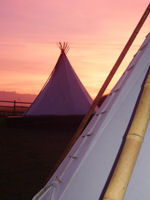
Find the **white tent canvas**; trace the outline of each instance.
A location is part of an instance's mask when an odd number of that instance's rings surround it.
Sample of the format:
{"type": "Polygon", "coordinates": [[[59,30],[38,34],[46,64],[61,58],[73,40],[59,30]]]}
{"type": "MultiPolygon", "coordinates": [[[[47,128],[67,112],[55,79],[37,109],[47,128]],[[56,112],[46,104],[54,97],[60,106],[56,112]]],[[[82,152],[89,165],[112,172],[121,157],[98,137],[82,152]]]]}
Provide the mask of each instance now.
{"type": "MultiPolygon", "coordinates": [[[[64,160],[52,176],[45,186],[33,199],[46,200],[51,200],[49,199],[58,200],[96,200],[100,199],[117,156],[123,141],[124,135],[125,135],[133,115],[139,97],[142,90],[143,84],[148,73],[150,73],[150,33],[129,65],[125,72],[97,112],[81,135],[73,146],[71,150],[64,160]]],[[[133,200],[150,199],[150,158],[149,154],[150,150],[150,121],[146,132],[146,136],[132,175],[125,197],[126,200],[133,200]]]]}
{"type": "Polygon", "coordinates": [[[31,115],[84,115],[88,110],[92,102],[92,100],[88,93],[76,74],[71,65],[65,53],[67,46],[65,42],[63,46],[60,44],[61,53],[59,58],[53,71],[50,77],[37,97],[31,106],[25,114],[26,116],[31,115]]]}

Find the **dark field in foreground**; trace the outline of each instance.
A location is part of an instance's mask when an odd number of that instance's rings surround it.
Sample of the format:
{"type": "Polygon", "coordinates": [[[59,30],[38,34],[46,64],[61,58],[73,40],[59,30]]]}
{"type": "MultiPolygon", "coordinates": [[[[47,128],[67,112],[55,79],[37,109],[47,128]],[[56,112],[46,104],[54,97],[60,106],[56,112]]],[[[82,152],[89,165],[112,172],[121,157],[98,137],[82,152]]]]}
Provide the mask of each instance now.
{"type": "Polygon", "coordinates": [[[67,129],[66,123],[63,128],[56,125],[56,128],[48,126],[44,127],[38,127],[34,126],[26,127],[27,126],[19,127],[9,126],[4,119],[0,119],[0,156],[1,160],[0,169],[0,199],[5,200],[28,200],[32,199],[33,195],[38,192],[45,182],[51,171],[53,167],[63,152],[66,146],[75,132],[77,126],[70,126],[67,129]]]}

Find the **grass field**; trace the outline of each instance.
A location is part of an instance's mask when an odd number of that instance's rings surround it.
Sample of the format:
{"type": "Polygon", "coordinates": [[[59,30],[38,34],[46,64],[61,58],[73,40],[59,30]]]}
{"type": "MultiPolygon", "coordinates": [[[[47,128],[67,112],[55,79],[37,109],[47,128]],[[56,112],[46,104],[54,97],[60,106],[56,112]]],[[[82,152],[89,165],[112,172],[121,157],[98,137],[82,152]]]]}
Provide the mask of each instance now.
{"type": "Polygon", "coordinates": [[[28,126],[30,127],[22,126],[8,126],[5,119],[1,117],[0,122],[0,156],[1,160],[0,169],[0,199],[5,200],[28,200],[32,199],[33,195],[38,192],[45,182],[51,171],[54,165],[64,150],[66,146],[70,140],[75,131],[77,126],[70,127],[69,129],[62,128],[58,125],[55,129],[48,126],[44,127],[28,126]]]}

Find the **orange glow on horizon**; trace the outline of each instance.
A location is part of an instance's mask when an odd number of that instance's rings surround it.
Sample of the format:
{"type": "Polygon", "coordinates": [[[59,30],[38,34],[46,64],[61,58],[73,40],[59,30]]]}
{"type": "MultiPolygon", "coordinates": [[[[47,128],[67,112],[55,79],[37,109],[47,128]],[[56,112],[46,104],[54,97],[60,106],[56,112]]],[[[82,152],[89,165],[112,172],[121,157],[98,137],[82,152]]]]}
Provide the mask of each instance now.
{"type": "MultiPolygon", "coordinates": [[[[46,0],[43,2],[39,0],[34,1],[24,0],[14,0],[12,4],[11,0],[6,0],[1,3],[0,22],[1,26],[0,35],[0,91],[14,91],[21,93],[38,94],[48,77],[56,63],[60,53],[56,43],[60,41],[68,41],[70,45],[70,49],[67,55],[72,66],[89,93],[94,98],[117,59],[120,53],[150,1],[145,0],[140,0],[121,2],[118,0],[111,2],[105,2],[85,0],[82,1],[76,0],[76,2],[67,0],[59,1],[50,1],[46,0]]],[[[117,73],[111,84],[105,92],[108,93],[126,68],[148,33],[150,25],[150,16],[145,23],[137,38],[117,73]]]]}

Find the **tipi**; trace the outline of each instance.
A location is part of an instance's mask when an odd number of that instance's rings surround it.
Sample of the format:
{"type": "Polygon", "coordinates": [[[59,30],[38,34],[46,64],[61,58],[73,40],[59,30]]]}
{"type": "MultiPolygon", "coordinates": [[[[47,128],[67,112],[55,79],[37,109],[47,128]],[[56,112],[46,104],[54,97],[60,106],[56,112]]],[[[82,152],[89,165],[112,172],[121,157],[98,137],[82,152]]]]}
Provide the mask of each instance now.
{"type": "Polygon", "coordinates": [[[52,72],[49,78],[45,84],[41,91],[35,100],[29,108],[25,114],[25,116],[30,116],[30,115],[34,116],[41,115],[84,115],[88,110],[92,102],[92,100],[88,93],[84,87],[73,69],[66,55],[66,54],[68,50],[68,44],[66,43],[63,44],[59,43],[59,47],[61,51],[61,53],[55,67],[52,72]]]}
{"type": "MultiPolygon", "coordinates": [[[[124,185],[120,190],[120,182],[125,180],[120,173],[126,174],[131,163],[135,162],[127,158],[123,159],[120,155],[122,148],[127,147],[126,150],[129,155],[132,154],[130,158],[138,156],[133,156],[132,152],[136,151],[143,138],[139,129],[146,133],[146,135],[132,175],[124,199],[129,200],[133,200],[150,199],[150,191],[149,187],[150,183],[150,158],[149,154],[150,150],[150,88],[150,35],[149,33],[144,42],[118,82],[97,112],[93,117],[64,160],[41,191],[35,195],[34,200],[92,200],[103,199],[103,195],[113,174],[113,177],[117,177],[117,172],[114,173],[114,169],[119,160],[123,161],[122,165],[118,170],[120,174],[116,182],[117,184],[117,192],[114,193],[120,196],[121,190],[125,190],[124,185]],[[128,142],[125,142],[125,138],[129,130],[128,142]],[[136,125],[134,124],[135,118],[132,117],[138,115],[136,125]],[[130,132],[131,127],[134,131],[130,132]],[[144,123],[145,128],[142,127],[144,123]],[[137,144],[136,147],[133,145],[137,144]]],[[[113,193],[108,191],[104,197],[104,199],[113,199],[120,200],[124,198],[109,197],[113,193]]],[[[116,184],[110,182],[110,187],[112,187],[116,184]]]]}

